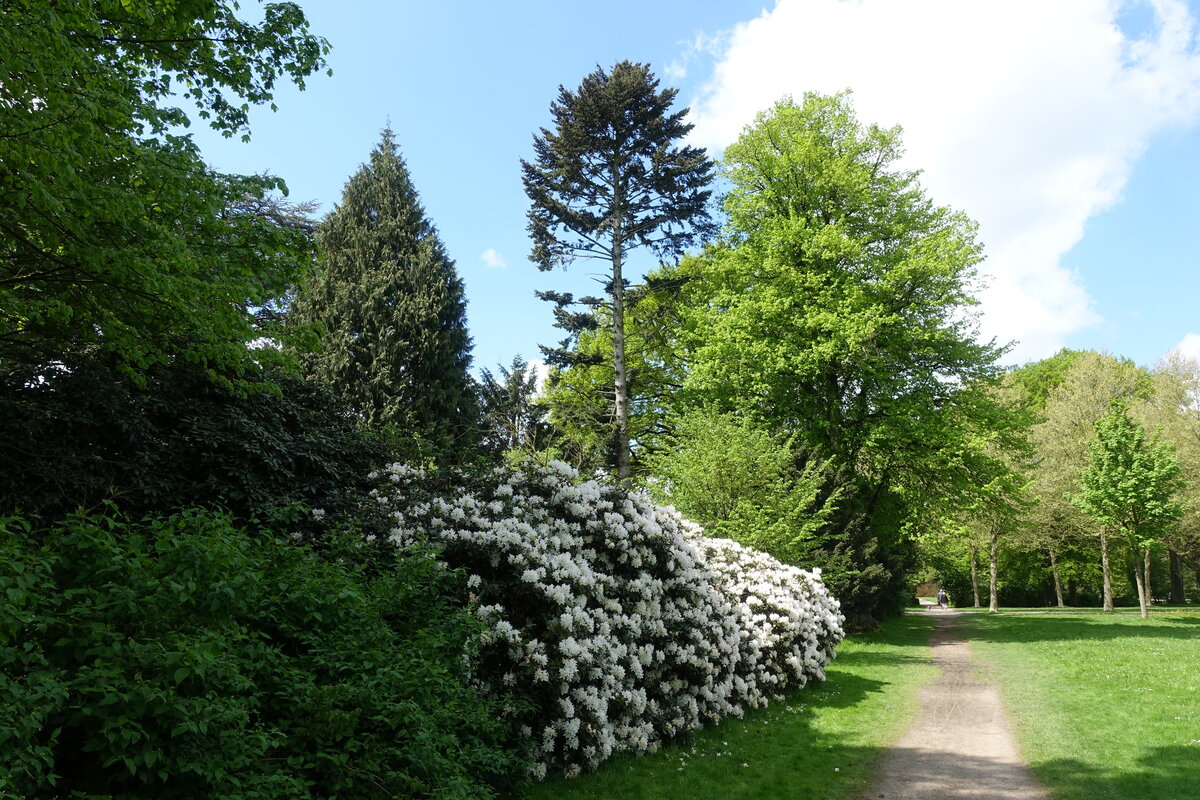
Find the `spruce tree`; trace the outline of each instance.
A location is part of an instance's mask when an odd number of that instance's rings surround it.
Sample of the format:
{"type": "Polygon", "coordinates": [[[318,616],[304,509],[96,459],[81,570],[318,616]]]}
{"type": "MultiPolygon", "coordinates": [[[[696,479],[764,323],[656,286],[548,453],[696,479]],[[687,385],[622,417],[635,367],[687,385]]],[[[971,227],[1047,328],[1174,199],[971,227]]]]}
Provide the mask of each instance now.
{"type": "Polygon", "coordinates": [[[320,350],[303,358],[306,371],[344,397],[370,427],[391,429],[422,444],[419,452],[446,461],[459,460],[477,441],[476,404],[468,372],[471,342],[466,328],[463,284],[432,223],[427,218],[390,128],[386,129],[369,159],[347,183],[341,201],[322,223],[316,235],[321,255],[319,268],[298,294],[290,316],[297,324],[314,323],[325,332],[320,350]]]}
{"type": "MultiPolygon", "coordinates": [[[[557,304],[557,324],[573,336],[598,326],[597,310],[604,309],[611,330],[616,464],[619,479],[630,477],[629,393],[625,333],[627,306],[626,253],[643,246],[661,258],[677,256],[715,231],[707,209],[714,166],[702,148],[679,144],[693,126],[683,120],[688,110],[670,111],[678,90],[662,89],[647,65],[622,60],[607,72],[598,66],[574,92],[560,85],[558,99],[550,105],[555,130],[543,128],[534,138],[535,160],[522,162],[524,188],[531,202],[528,227],[533,243],[531,259],[544,271],[580,258],[607,260],[612,268],[606,286],[607,300],[574,297],[567,293],[543,292],[539,296],[557,304]],[[565,311],[578,302],[588,309],[582,314],[565,311]]],[[[549,362],[564,366],[575,361],[572,353],[547,351],[549,362]]]]}

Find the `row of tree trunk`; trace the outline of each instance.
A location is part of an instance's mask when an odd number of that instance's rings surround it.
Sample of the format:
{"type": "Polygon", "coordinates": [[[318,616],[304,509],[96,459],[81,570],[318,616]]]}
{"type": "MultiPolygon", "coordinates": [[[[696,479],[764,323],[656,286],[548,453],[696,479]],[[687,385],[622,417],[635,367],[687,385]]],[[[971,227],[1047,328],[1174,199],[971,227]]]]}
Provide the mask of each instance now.
{"type": "MultiPolygon", "coordinates": [[[[1133,568],[1142,618],[1147,618],[1151,597],[1151,552],[1146,548],[1141,554],[1142,564],[1133,563],[1133,568]]],[[[1169,550],[1170,591],[1169,600],[1173,605],[1186,603],[1184,580],[1184,560],[1176,550],[1169,550]]],[[[998,594],[998,569],[999,529],[993,528],[989,543],[989,612],[999,611],[998,594]]],[[[1110,560],[1107,534],[1102,530],[1100,536],[1101,551],[1103,611],[1114,611],[1114,606],[1110,560]]],[[[1052,547],[1048,551],[1057,605],[1061,608],[1066,606],[1057,560],[1057,554],[1052,547]]],[[[974,607],[981,607],[978,575],[978,551],[972,547],[970,554],[970,568],[974,607]]],[[[1197,581],[1200,582],[1200,570],[1197,570],[1197,581]]]]}

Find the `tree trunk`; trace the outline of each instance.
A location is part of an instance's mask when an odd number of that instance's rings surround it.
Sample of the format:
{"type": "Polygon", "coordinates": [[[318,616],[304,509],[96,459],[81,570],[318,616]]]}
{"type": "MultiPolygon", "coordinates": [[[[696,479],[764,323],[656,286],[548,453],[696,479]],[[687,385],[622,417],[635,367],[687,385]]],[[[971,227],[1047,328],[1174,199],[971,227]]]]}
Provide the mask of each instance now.
{"type": "Polygon", "coordinates": [[[1183,562],[1179,553],[1174,550],[1169,550],[1170,590],[1170,603],[1180,605],[1186,602],[1184,579],[1183,562]]]}
{"type": "Polygon", "coordinates": [[[622,237],[620,211],[614,211],[614,222],[612,256],[613,302],[613,346],[617,463],[618,480],[625,482],[630,476],[630,456],[628,398],[625,352],[625,329],[622,237]]]}
{"type": "Polygon", "coordinates": [[[981,606],[978,579],[977,560],[978,551],[976,546],[972,544],[970,552],[970,561],[971,579],[973,595],[973,607],[977,608],[981,606]]]}
{"type": "Polygon", "coordinates": [[[1056,554],[1053,547],[1048,549],[1052,571],[1054,586],[1058,607],[1061,608],[1065,607],[1063,591],[1057,564],[1056,554]]]}
{"type": "MultiPolygon", "coordinates": [[[[1137,552],[1135,549],[1134,554],[1134,572],[1139,598],[1141,618],[1148,619],[1147,595],[1147,588],[1142,570],[1139,567],[1137,563],[1137,552]]],[[[1147,562],[1149,557],[1149,550],[1145,550],[1147,562]]]]}
{"type": "Polygon", "coordinates": [[[1113,611],[1114,609],[1110,563],[1107,537],[1106,532],[1102,529],[1100,533],[1101,555],[1102,566],[1103,584],[1102,592],[1103,596],[1103,611],[1113,611]]]}
{"type": "Polygon", "coordinates": [[[989,612],[998,612],[998,588],[997,584],[998,574],[998,530],[993,527],[991,531],[990,554],[989,608],[989,612]]]}
{"type": "Polygon", "coordinates": [[[1150,549],[1147,547],[1144,554],[1144,582],[1148,606],[1153,604],[1153,596],[1151,576],[1151,556],[1150,549]]]}

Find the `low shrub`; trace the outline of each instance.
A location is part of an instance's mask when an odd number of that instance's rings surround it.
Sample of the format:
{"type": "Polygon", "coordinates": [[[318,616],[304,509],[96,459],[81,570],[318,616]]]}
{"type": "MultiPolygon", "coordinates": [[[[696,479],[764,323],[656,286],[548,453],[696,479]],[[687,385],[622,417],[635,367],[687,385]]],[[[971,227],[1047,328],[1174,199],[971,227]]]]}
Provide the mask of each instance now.
{"type": "Polygon", "coordinates": [[[423,472],[398,463],[372,476],[381,483],[373,496],[396,522],[390,537],[402,550],[432,545],[447,564],[466,571],[472,611],[489,626],[480,643],[478,679],[490,695],[523,697],[529,708],[511,707],[511,718],[520,724],[538,778],[555,768],[571,776],[621,751],[648,751],[707,722],[742,712],[822,675],[842,635],[840,610],[815,573],[796,568],[727,540],[709,538],[671,509],[654,506],[645,496],[597,481],[582,482],[565,463],[497,470],[468,489],[431,493],[423,472]]]}
{"type": "Polygon", "coordinates": [[[497,721],[497,710],[469,686],[465,651],[482,627],[460,604],[465,577],[416,550],[364,571],[358,547],[332,543],[320,553],[257,533],[252,538],[215,513],[190,509],[167,518],[126,522],[110,508],[105,516],[77,514],[42,532],[19,518],[0,519],[0,753],[0,797],[152,798],[482,798],[525,769],[506,749],[514,733],[497,721]]]}

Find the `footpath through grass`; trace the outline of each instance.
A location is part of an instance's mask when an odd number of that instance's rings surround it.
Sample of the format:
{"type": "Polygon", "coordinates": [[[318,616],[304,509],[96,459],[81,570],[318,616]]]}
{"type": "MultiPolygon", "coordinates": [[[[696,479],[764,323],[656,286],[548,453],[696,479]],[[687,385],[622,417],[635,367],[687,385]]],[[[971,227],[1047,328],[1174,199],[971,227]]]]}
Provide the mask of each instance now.
{"type": "Polygon", "coordinates": [[[957,631],[968,640],[977,657],[991,665],[1001,685],[1005,704],[1013,719],[1022,752],[1040,781],[1050,789],[1055,800],[1195,800],[1200,797],[1200,613],[1154,613],[1148,621],[1132,615],[1099,614],[1025,614],[965,615],[957,631]]]}
{"type": "Polygon", "coordinates": [[[934,620],[917,613],[889,622],[874,634],[850,637],[841,646],[823,684],[813,684],[768,707],[748,713],[743,720],[731,719],[696,733],[693,741],[682,742],[643,757],[621,756],[601,766],[599,770],[572,780],[554,779],[532,787],[526,796],[530,800],[598,800],[618,797],[627,800],[759,800],[772,797],[802,797],[814,800],[848,800],[861,797],[873,781],[875,768],[889,745],[902,735],[916,710],[916,691],[936,674],[927,642],[934,620]]]}

